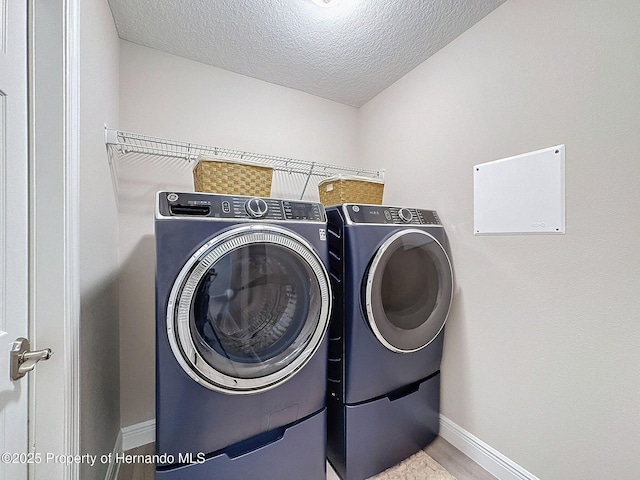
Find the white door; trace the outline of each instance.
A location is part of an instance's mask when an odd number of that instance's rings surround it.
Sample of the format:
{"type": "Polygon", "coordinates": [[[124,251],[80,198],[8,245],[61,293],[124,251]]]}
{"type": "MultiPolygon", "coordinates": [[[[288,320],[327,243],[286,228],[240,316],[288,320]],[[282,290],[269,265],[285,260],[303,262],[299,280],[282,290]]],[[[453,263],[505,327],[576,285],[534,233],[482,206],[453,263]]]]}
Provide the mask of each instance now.
{"type": "Polygon", "coordinates": [[[28,254],[29,248],[28,225],[28,185],[27,96],[27,11],[26,0],[0,0],[0,456],[0,480],[19,480],[27,478],[28,453],[27,434],[27,419],[28,405],[26,380],[11,381],[9,371],[9,351],[16,337],[27,337],[28,321],[28,254]]]}

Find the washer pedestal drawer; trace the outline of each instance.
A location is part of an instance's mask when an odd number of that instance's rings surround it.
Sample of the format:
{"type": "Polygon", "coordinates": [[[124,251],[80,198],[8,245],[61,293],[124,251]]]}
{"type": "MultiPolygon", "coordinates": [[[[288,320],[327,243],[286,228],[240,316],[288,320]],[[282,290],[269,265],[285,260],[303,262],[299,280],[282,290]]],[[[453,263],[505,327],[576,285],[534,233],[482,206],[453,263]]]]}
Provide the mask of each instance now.
{"type": "MultiPolygon", "coordinates": [[[[207,459],[202,463],[194,463],[173,468],[156,470],[156,480],[272,480],[297,479],[326,480],[326,408],[316,414],[300,422],[281,430],[282,434],[277,436],[269,443],[250,449],[251,439],[235,447],[231,447],[224,452],[207,459]]],[[[262,440],[256,437],[256,444],[262,440]]],[[[194,462],[199,458],[194,455],[194,462]]]]}
{"type": "Polygon", "coordinates": [[[329,461],[343,480],[364,480],[397,464],[425,447],[435,439],[439,431],[439,410],[440,376],[439,372],[429,378],[395,391],[386,396],[354,405],[346,405],[329,397],[328,402],[328,412],[329,416],[327,453],[329,461]]]}

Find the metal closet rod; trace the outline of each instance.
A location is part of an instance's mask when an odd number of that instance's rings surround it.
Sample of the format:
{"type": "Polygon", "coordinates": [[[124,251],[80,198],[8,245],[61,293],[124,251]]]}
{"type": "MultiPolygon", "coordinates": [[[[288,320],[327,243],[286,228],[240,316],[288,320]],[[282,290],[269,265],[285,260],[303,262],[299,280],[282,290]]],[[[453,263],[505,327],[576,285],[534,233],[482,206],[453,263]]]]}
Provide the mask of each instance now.
{"type": "Polygon", "coordinates": [[[363,169],[324,163],[307,161],[289,158],[202,145],[166,139],[116,130],[105,127],[105,144],[114,146],[123,154],[135,152],[180,158],[190,162],[196,161],[200,155],[210,155],[223,157],[268,165],[277,171],[307,175],[307,183],[312,175],[326,177],[343,174],[362,176],[375,179],[383,180],[385,170],[363,169]]]}

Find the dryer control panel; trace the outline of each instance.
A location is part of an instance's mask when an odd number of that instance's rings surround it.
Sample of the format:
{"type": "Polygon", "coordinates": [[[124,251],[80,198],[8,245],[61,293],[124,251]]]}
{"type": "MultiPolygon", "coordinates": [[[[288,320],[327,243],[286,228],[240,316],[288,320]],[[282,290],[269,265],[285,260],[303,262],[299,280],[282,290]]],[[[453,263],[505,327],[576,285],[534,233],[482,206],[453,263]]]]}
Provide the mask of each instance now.
{"type": "Polygon", "coordinates": [[[198,193],[160,192],[158,196],[158,205],[157,216],[166,218],[173,217],[191,218],[198,217],[205,217],[219,219],[240,219],[290,221],[303,221],[326,222],[326,215],[323,205],[319,203],[256,197],[198,193]]]}
{"type": "Polygon", "coordinates": [[[388,206],[345,204],[343,208],[348,218],[351,223],[366,224],[420,225],[442,225],[436,211],[412,208],[388,206]]]}

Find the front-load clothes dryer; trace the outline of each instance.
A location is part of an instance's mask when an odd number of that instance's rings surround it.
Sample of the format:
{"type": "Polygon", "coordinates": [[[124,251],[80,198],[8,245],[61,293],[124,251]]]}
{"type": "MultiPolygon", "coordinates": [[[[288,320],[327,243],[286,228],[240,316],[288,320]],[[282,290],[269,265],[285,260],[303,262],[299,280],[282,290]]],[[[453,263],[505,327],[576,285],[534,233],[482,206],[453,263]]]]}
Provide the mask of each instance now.
{"type": "Polygon", "coordinates": [[[296,201],[193,193],[159,192],[157,198],[155,227],[156,253],[156,449],[161,461],[156,468],[157,480],[262,479],[305,478],[323,480],[325,476],[327,330],[332,298],[327,271],[326,216],[322,204],[296,201]]]}
{"type": "Polygon", "coordinates": [[[328,380],[328,458],[343,479],[356,480],[367,478],[394,465],[424,447],[437,436],[439,427],[439,372],[443,346],[444,325],[452,302],[453,276],[445,233],[436,211],[388,206],[346,204],[327,207],[330,272],[335,298],[330,328],[328,380]]]}

